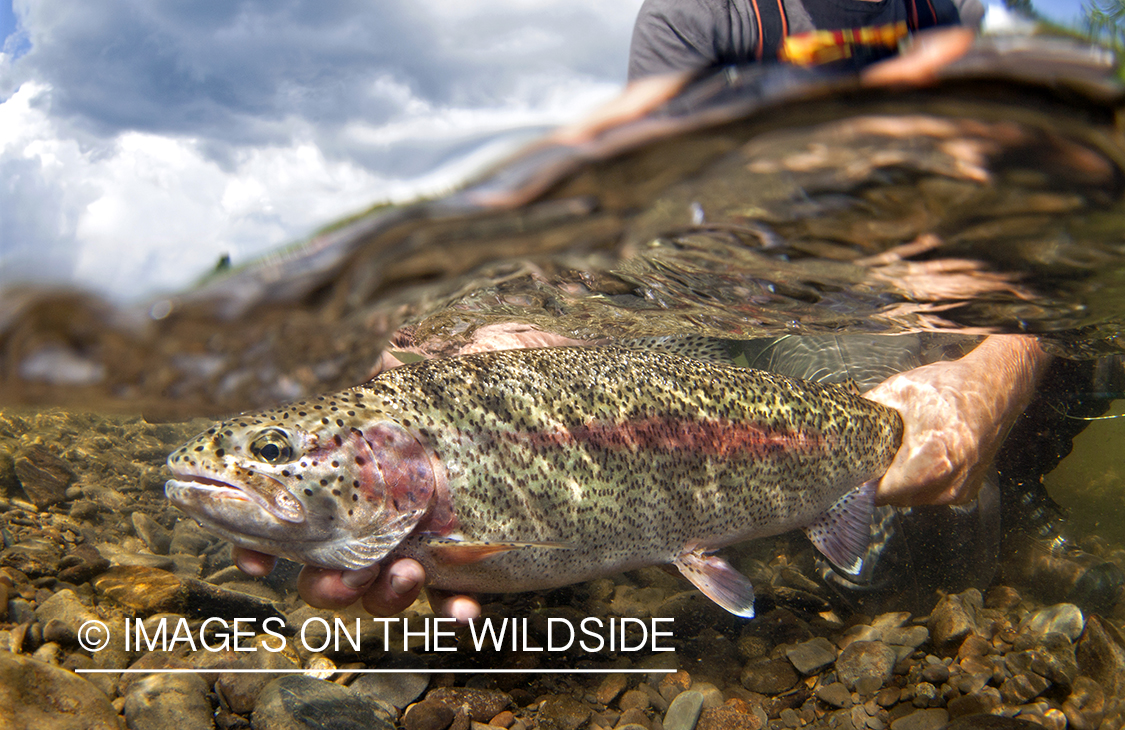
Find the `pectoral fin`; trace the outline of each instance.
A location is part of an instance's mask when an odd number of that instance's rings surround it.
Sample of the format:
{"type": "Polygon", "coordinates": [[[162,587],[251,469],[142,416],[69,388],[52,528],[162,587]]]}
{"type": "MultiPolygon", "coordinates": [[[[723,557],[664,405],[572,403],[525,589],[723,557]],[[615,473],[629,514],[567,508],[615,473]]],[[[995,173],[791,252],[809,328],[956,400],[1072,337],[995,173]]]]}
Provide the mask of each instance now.
{"type": "Polygon", "coordinates": [[[750,580],[721,558],[706,554],[701,550],[690,550],[681,554],[673,562],[683,575],[705,595],[726,610],[741,617],[750,618],[754,617],[754,592],[750,580]]]}
{"type": "Polygon", "coordinates": [[[495,555],[522,548],[571,549],[567,543],[544,541],[520,541],[498,542],[471,541],[438,537],[426,537],[421,540],[440,562],[452,565],[461,565],[475,563],[495,555]]]}
{"type": "Polygon", "coordinates": [[[805,533],[822,554],[841,572],[851,578],[862,573],[863,561],[871,536],[871,526],[877,480],[872,480],[844,495],[815,522],[804,528],[805,533]]]}

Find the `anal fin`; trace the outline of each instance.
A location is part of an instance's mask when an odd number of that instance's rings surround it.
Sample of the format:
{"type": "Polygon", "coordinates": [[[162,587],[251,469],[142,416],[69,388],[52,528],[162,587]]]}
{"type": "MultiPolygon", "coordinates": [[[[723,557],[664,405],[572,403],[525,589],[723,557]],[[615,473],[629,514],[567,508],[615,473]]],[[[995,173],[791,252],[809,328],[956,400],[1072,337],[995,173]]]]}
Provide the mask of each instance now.
{"type": "Polygon", "coordinates": [[[806,535],[822,554],[841,572],[850,577],[858,576],[862,571],[864,557],[870,540],[875,491],[878,479],[865,483],[843,496],[813,523],[804,528],[806,535]]]}
{"type": "Polygon", "coordinates": [[[749,579],[721,558],[713,555],[708,555],[699,549],[682,552],[673,562],[683,576],[705,595],[727,611],[744,618],[754,618],[754,591],[749,579]]]}
{"type": "Polygon", "coordinates": [[[421,540],[431,551],[439,562],[454,565],[461,565],[474,563],[496,555],[523,548],[568,549],[572,547],[566,543],[545,541],[515,541],[495,542],[473,541],[436,537],[426,537],[421,540]]]}

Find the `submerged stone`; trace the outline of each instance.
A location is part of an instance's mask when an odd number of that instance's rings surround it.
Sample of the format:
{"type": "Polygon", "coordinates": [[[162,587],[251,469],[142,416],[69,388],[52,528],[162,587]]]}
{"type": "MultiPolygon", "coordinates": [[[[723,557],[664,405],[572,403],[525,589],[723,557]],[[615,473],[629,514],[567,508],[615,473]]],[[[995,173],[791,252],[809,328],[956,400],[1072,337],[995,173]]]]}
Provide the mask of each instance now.
{"type": "Polygon", "coordinates": [[[274,680],[263,689],[253,712],[253,727],[258,730],[393,730],[393,724],[387,720],[378,707],[362,696],[334,683],[299,675],[290,675],[274,680]]]}
{"type": "Polygon", "coordinates": [[[47,727],[53,730],[120,730],[117,712],[104,693],[90,683],[69,671],[16,654],[0,651],[0,714],[4,727],[13,730],[40,730],[47,727]]]}
{"type": "Polygon", "coordinates": [[[125,699],[124,712],[130,730],[166,730],[171,727],[177,730],[209,730],[214,727],[212,706],[208,698],[210,688],[198,674],[155,674],[143,678],[131,684],[125,699]]]}

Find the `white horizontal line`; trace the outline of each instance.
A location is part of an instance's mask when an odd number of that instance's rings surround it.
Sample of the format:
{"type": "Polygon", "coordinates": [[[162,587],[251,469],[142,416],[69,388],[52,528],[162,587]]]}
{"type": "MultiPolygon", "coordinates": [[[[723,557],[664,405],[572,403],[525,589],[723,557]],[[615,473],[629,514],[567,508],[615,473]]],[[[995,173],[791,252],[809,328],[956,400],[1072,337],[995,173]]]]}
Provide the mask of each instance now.
{"type": "Polygon", "coordinates": [[[107,673],[136,674],[143,673],[162,674],[185,673],[292,673],[306,674],[379,673],[432,674],[459,673],[568,674],[630,674],[673,673],[676,669],[533,669],[489,669],[467,668],[435,669],[409,669],[405,668],[383,669],[284,669],[215,668],[203,669],[180,668],[158,669],[88,669],[80,668],[73,670],[77,673],[107,673]]]}

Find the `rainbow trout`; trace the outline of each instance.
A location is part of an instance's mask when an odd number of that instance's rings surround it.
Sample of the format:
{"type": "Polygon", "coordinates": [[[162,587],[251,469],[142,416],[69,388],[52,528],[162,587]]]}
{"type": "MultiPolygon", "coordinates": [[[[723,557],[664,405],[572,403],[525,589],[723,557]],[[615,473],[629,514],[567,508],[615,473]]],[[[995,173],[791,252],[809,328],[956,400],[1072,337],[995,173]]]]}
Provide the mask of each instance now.
{"type": "Polygon", "coordinates": [[[170,455],[167,497],[214,534],[252,549],[327,568],[355,569],[386,559],[410,557],[422,563],[432,586],[452,591],[507,592],[553,588],[643,566],[672,563],[706,595],[734,614],[753,617],[753,591],[748,579],[712,552],[735,542],[803,527],[815,545],[844,572],[856,572],[867,544],[875,484],[897,452],[903,429],[899,414],[848,389],[668,354],[611,348],[566,347],[493,352],[405,364],[352,389],[218,423],[170,455]]]}

